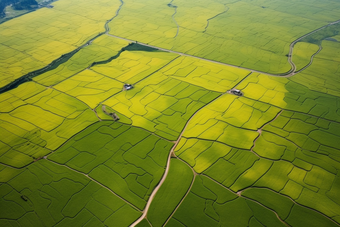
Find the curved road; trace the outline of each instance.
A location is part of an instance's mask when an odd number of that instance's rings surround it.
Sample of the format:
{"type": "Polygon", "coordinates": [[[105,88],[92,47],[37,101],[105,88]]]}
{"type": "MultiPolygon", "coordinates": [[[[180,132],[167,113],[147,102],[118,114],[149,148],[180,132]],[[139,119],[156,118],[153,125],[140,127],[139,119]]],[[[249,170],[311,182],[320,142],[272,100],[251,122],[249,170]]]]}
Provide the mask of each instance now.
{"type": "MultiPolygon", "coordinates": [[[[294,41],[290,44],[290,50],[288,56],[288,60],[291,66],[291,70],[289,71],[287,75],[285,75],[286,77],[295,75],[297,73],[303,70],[300,70],[296,72],[296,67],[292,60],[293,50],[295,44],[304,38],[310,35],[315,33],[316,32],[332,25],[336,24],[340,22],[340,20],[338,20],[333,22],[332,22],[315,30],[300,37],[294,41]]],[[[321,51],[321,49],[319,49],[319,51],[312,55],[311,60],[311,61],[307,66],[302,69],[304,69],[312,64],[313,58],[315,55],[321,51]]]]}
{"type": "Polygon", "coordinates": [[[304,70],[310,66],[313,62],[314,57],[322,50],[322,46],[320,45],[319,44],[319,49],[316,51],[318,52],[316,52],[312,55],[309,63],[305,66],[304,67],[297,71],[296,72],[295,74],[300,72],[304,70]]]}
{"type": "MultiPolygon", "coordinates": [[[[300,37],[294,41],[290,45],[290,49],[289,53],[288,60],[291,65],[291,70],[285,74],[281,75],[277,75],[249,69],[215,61],[209,60],[199,57],[194,56],[179,52],[158,47],[143,43],[137,42],[141,45],[151,47],[160,50],[164,51],[178,54],[184,56],[188,56],[216,63],[233,67],[240,68],[248,70],[252,72],[257,72],[271,76],[290,77],[303,70],[312,64],[313,58],[316,54],[320,52],[322,48],[320,47],[318,51],[312,55],[310,63],[306,66],[297,72],[296,71],[296,67],[292,60],[292,57],[294,45],[302,39],[316,32],[329,26],[340,22],[339,20],[319,28],[305,35],[300,37]]],[[[170,165],[170,160],[174,153],[174,151],[178,144],[187,126],[190,121],[196,114],[200,110],[197,110],[191,117],[187,122],[176,142],[169,154],[165,171],[163,176],[161,180],[157,186],[153,191],[149,199],[141,217],[140,217],[130,226],[134,227],[142,221],[146,217],[151,204],[155,196],[162,185],[166,179],[169,171],[170,165]]],[[[108,34],[110,36],[121,39],[131,42],[135,42],[134,41],[120,37],[108,34]]],[[[284,222],[279,218],[280,221],[284,222]]]]}
{"type": "MultiPolygon", "coordinates": [[[[263,74],[270,76],[281,77],[290,77],[301,71],[300,69],[297,73],[296,68],[296,67],[292,60],[293,51],[295,44],[304,38],[327,27],[335,24],[340,23],[340,20],[337,20],[312,31],[302,36],[295,40],[290,44],[290,48],[288,56],[288,62],[290,63],[291,67],[291,68],[288,72],[280,74],[273,74],[252,69],[244,67],[238,66],[233,65],[216,61],[203,58],[176,51],[163,48],[144,43],[140,42],[138,42],[138,44],[157,49],[162,51],[169,52],[177,54],[207,61],[232,67],[237,68],[244,69],[253,72],[255,72],[263,74]]],[[[131,42],[135,42],[135,41],[117,36],[109,34],[108,33],[109,36],[125,40],[131,42]]],[[[314,54],[312,57],[310,64],[307,65],[310,66],[312,62],[314,54]]],[[[305,66],[304,69],[306,68],[305,66]]]]}
{"type": "MultiPolygon", "coordinates": [[[[321,47],[315,54],[312,55],[310,63],[302,69],[296,72],[296,67],[292,60],[294,45],[301,40],[306,37],[312,34],[329,26],[336,24],[340,22],[340,20],[330,23],[300,37],[291,43],[288,57],[288,61],[292,68],[286,73],[282,74],[272,74],[251,69],[237,66],[215,61],[202,58],[179,52],[158,47],[143,43],[137,42],[141,45],[150,47],[167,52],[178,54],[183,56],[187,56],[211,62],[237,68],[245,69],[252,72],[256,72],[267,75],[271,76],[288,77],[292,76],[306,68],[312,64],[313,58],[315,55],[321,51],[321,47]]],[[[197,110],[191,117],[188,121],[170,152],[168,158],[166,168],[163,176],[161,180],[153,191],[148,201],[141,217],[136,220],[131,226],[135,226],[146,217],[151,204],[156,194],[162,185],[166,178],[168,174],[170,166],[170,160],[174,153],[174,150],[178,144],[187,126],[190,121],[195,115],[199,110],[197,110]]],[[[83,45],[76,49],[77,51],[86,46],[91,44],[93,40],[104,34],[131,42],[135,41],[120,37],[109,34],[110,28],[108,24],[115,18],[118,16],[121,9],[124,3],[123,0],[120,0],[121,4],[116,12],[115,16],[113,17],[105,23],[105,32],[101,33],[87,42],[83,45]]],[[[173,18],[177,11],[176,12],[176,8],[173,18]]],[[[178,31],[176,35],[177,37],[178,31]]],[[[59,59],[55,60],[58,61],[59,59]]],[[[24,76],[27,77],[27,75],[24,76]]]]}

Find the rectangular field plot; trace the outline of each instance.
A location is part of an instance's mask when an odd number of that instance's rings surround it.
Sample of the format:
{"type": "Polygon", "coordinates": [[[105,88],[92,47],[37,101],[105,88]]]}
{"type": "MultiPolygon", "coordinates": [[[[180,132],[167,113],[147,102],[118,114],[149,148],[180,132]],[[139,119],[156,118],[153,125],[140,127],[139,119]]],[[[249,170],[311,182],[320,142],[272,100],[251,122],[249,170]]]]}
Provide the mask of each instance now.
{"type": "Polygon", "coordinates": [[[67,166],[77,171],[87,174],[92,178],[109,188],[115,193],[135,206],[139,209],[142,210],[155,186],[157,185],[163,174],[169,152],[171,148],[172,144],[141,129],[110,121],[103,121],[91,126],[71,139],[61,148],[48,157],[48,159],[67,166]]]}
{"type": "Polygon", "coordinates": [[[133,44],[125,49],[128,51],[124,51],[117,59],[105,64],[96,65],[90,68],[94,71],[100,73],[109,77],[125,83],[134,84],[139,81],[152,74],[166,65],[179,56],[172,53],[167,52],[159,51],[155,49],[149,48],[137,44],[133,44]]]}
{"type": "Polygon", "coordinates": [[[220,143],[209,141],[193,139],[186,139],[182,138],[180,142],[180,147],[176,147],[176,155],[180,158],[187,162],[188,164],[192,166],[196,173],[200,173],[208,168],[220,158],[226,156],[231,150],[231,148],[220,143]]]}
{"type": "Polygon", "coordinates": [[[167,75],[179,80],[180,80],[211,90],[221,92],[225,92],[229,89],[233,88],[237,83],[250,73],[250,71],[245,70],[207,61],[190,57],[184,57],[182,56],[160,71],[165,75],[167,75]]]}

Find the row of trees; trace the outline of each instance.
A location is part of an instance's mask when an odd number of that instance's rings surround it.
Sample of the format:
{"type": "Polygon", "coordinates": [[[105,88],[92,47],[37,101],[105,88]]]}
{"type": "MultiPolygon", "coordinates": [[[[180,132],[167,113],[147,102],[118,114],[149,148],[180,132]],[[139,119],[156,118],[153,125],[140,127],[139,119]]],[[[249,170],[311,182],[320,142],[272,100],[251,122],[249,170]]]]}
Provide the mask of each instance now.
{"type": "Polygon", "coordinates": [[[4,17],[5,15],[5,9],[7,6],[12,4],[12,7],[16,10],[28,10],[34,8],[35,8],[39,5],[38,4],[36,0],[0,0],[0,17],[4,17]]]}

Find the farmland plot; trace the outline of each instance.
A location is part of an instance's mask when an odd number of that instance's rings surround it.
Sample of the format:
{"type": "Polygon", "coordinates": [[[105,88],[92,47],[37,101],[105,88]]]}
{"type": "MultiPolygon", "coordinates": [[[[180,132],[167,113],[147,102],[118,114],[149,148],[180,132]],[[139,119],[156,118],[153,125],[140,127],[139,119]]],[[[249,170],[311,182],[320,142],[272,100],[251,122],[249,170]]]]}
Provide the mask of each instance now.
{"type": "Polygon", "coordinates": [[[54,8],[44,8],[0,25],[0,66],[1,88],[28,73],[43,67],[56,60],[49,69],[0,92],[0,226],[199,226],[340,226],[339,188],[340,149],[339,46],[338,24],[326,25],[339,19],[339,3],[335,1],[251,1],[207,0],[141,1],[129,0],[117,1],[101,0],[96,2],[59,0],[53,3],[54,8]],[[283,78],[278,75],[289,71],[292,66],[287,60],[291,42],[321,26],[325,27],[300,40],[294,45],[292,58],[297,70],[283,78]]]}

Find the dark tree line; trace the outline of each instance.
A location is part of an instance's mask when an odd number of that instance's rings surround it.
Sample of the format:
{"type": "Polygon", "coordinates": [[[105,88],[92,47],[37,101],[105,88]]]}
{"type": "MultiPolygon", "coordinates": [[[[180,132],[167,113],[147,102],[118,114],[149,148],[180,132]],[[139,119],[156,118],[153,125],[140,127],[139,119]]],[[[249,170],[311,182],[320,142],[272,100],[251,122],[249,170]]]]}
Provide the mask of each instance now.
{"type": "Polygon", "coordinates": [[[15,10],[22,10],[26,9],[26,10],[34,8],[38,6],[38,3],[35,1],[37,0],[0,0],[0,17],[6,16],[5,15],[5,10],[6,6],[13,4],[12,5],[15,10]]]}

